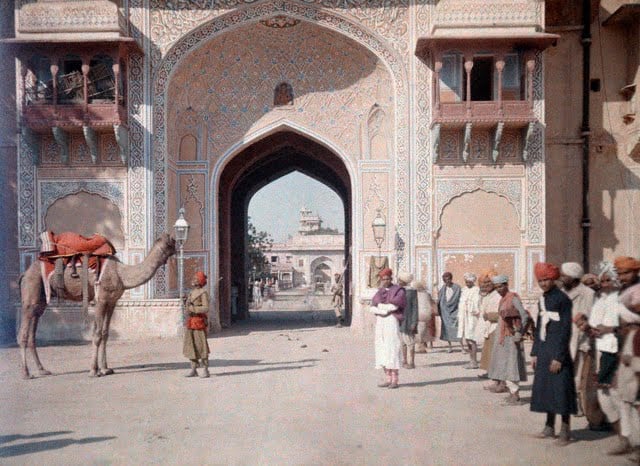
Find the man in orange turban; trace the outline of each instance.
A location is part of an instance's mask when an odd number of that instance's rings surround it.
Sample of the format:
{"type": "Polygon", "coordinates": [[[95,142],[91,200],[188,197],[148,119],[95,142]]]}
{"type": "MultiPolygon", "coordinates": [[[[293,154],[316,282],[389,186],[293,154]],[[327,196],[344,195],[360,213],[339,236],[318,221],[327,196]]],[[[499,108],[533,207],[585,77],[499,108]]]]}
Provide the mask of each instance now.
{"type": "Polygon", "coordinates": [[[569,297],[557,287],[555,281],[560,275],[558,267],[547,263],[537,263],[533,269],[539,285],[543,292],[539,302],[539,309],[534,342],[531,352],[534,375],[530,411],[546,413],[546,422],[543,431],[539,433],[539,438],[553,438],[555,434],[555,421],[557,413],[561,415],[561,430],[556,443],[561,447],[570,443],[570,416],[577,413],[576,390],[573,366],[569,345],[572,329],[572,303],[569,297]]]}
{"type": "Polygon", "coordinates": [[[190,292],[186,299],[186,326],[183,343],[183,355],[190,360],[191,366],[191,370],[185,377],[193,377],[197,375],[197,368],[199,363],[203,366],[203,371],[199,376],[205,378],[210,376],[208,368],[208,357],[210,352],[207,340],[209,301],[209,295],[206,289],[204,288],[207,283],[207,277],[201,270],[195,273],[192,283],[193,288],[190,292]]]}

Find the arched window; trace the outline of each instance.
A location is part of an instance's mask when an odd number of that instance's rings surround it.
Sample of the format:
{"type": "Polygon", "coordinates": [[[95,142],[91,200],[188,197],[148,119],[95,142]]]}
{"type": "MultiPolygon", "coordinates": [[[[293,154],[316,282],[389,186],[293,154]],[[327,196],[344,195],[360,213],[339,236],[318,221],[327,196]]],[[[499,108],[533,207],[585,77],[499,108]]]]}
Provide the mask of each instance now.
{"type": "Polygon", "coordinates": [[[294,99],[292,86],[288,83],[282,82],[277,85],[274,91],[274,106],[282,106],[293,105],[293,99],[294,99]]]}

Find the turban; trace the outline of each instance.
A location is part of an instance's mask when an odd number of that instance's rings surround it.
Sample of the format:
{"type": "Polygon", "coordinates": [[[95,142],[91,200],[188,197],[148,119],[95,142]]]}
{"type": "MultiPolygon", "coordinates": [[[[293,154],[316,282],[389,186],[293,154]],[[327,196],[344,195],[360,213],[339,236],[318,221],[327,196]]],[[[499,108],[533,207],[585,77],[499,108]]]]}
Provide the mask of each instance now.
{"type": "Polygon", "coordinates": [[[578,263],[574,262],[567,262],[562,264],[560,270],[562,274],[570,277],[574,279],[581,279],[584,274],[584,270],[582,266],[578,263]]]}
{"type": "Polygon", "coordinates": [[[381,279],[386,277],[391,278],[393,274],[392,270],[389,268],[384,268],[378,273],[378,277],[381,279]]]}
{"type": "Polygon", "coordinates": [[[479,281],[482,282],[486,280],[490,280],[497,275],[496,271],[492,269],[489,269],[482,271],[479,277],[479,281]]]}
{"type": "Polygon", "coordinates": [[[201,271],[197,271],[195,274],[195,279],[198,283],[199,285],[203,287],[204,286],[207,284],[207,276],[201,271]]]}
{"type": "Polygon", "coordinates": [[[468,272],[466,273],[465,273],[463,277],[465,281],[469,281],[474,282],[476,281],[477,277],[474,273],[468,272]]]}
{"type": "Polygon", "coordinates": [[[549,263],[539,262],[534,265],[534,273],[537,280],[543,280],[547,279],[556,280],[559,278],[560,273],[558,267],[549,263]]]}
{"type": "Polygon", "coordinates": [[[597,279],[601,279],[605,276],[608,276],[616,281],[618,278],[618,274],[616,268],[612,262],[608,261],[602,261],[599,266],[600,268],[600,273],[597,279]]]}
{"type": "Polygon", "coordinates": [[[497,275],[492,278],[492,283],[496,285],[501,284],[508,283],[508,276],[503,274],[499,275],[497,275]]]}
{"type": "Polygon", "coordinates": [[[597,275],[590,273],[584,275],[581,279],[581,283],[585,285],[588,283],[592,282],[598,284],[599,284],[600,280],[600,279],[597,275]]]}
{"type": "Polygon", "coordinates": [[[619,256],[614,261],[614,265],[618,273],[623,272],[632,271],[636,271],[640,270],[640,261],[632,257],[624,256],[619,256]]]}
{"type": "Polygon", "coordinates": [[[404,283],[409,284],[411,283],[413,279],[413,275],[411,273],[405,272],[399,272],[397,276],[398,280],[403,282],[404,283]]]}

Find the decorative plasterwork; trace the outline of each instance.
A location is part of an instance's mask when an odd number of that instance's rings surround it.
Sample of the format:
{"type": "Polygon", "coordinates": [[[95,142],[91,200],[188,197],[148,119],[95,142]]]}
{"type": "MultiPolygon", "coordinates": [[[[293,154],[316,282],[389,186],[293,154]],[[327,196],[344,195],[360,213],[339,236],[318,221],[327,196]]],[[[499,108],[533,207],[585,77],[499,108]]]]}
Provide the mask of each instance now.
{"type": "Polygon", "coordinates": [[[128,80],[129,124],[129,159],[128,182],[129,187],[128,218],[129,231],[128,242],[131,248],[146,248],[146,228],[147,222],[146,211],[147,199],[146,176],[144,142],[145,135],[144,125],[145,113],[147,109],[144,103],[143,55],[139,54],[133,54],[129,56],[128,70],[129,76],[128,80]]]}
{"type": "Polygon", "coordinates": [[[443,210],[452,200],[466,193],[470,193],[479,190],[499,195],[509,201],[514,207],[521,224],[522,214],[522,181],[519,179],[507,179],[467,178],[465,179],[454,179],[438,180],[436,183],[436,206],[437,224],[434,233],[438,233],[442,227],[441,222],[443,210]]]}
{"type": "MultiPolygon", "coordinates": [[[[530,244],[544,245],[545,241],[545,189],[544,144],[544,132],[542,123],[533,127],[533,132],[527,140],[526,185],[527,198],[526,202],[527,224],[526,222],[527,239],[530,244]]],[[[533,82],[534,90],[534,112],[536,117],[540,122],[544,122],[544,101],[542,53],[538,52],[536,56],[536,63],[533,82]]]]}
{"type": "Polygon", "coordinates": [[[544,2],[536,0],[513,0],[509,1],[479,0],[441,0],[436,3],[434,14],[433,23],[434,28],[443,27],[454,27],[485,26],[489,27],[506,26],[521,26],[525,25],[536,26],[542,26],[544,2]]]}
{"type": "Polygon", "coordinates": [[[72,181],[66,180],[41,180],[38,182],[39,186],[39,228],[44,229],[44,218],[49,207],[57,200],[72,194],[82,192],[99,195],[109,200],[119,207],[121,213],[125,212],[124,208],[125,190],[125,182],[117,180],[83,181],[72,181]]]}
{"type": "MultiPolygon", "coordinates": [[[[260,3],[256,0],[181,0],[177,2],[170,0],[151,0],[151,39],[158,48],[158,53],[154,60],[164,55],[179,38],[206,22],[234,11],[236,15],[248,6],[271,10],[270,16],[283,16],[292,17],[286,13],[286,6],[295,2],[277,1],[260,3]]],[[[393,47],[403,54],[407,54],[409,50],[408,32],[409,0],[303,0],[297,3],[301,6],[311,6],[313,12],[333,10],[353,21],[358,22],[389,40],[393,47]]],[[[313,13],[305,19],[313,21],[313,13]]]]}
{"type": "Polygon", "coordinates": [[[110,32],[119,30],[118,7],[109,0],[84,0],[71,2],[67,1],[41,2],[24,5],[17,10],[18,14],[17,28],[18,34],[22,33],[83,32],[110,32]]]}
{"type": "MultiPolygon", "coordinates": [[[[415,117],[415,132],[414,136],[415,142],[415,183],[414,187],[415,199],[414,223],[413,228],[416,245],[426,245],[431,243],[431,199],[432,195],[431,180],[432,159],[438,156],[434,148],[439,144],[439,125],[433,135],[430,129],[431,110],[430,106],[431,78],[430,70],[424,62],[415,56],[411,58],[415,64],[415,93],[413,99],[413,109],[412,113],[415,117]]],[[[429,21],[424,15],[418,17],[418,21],[429,21]]]]}
{"type": "Polygon", "coordinates": [[[300,20],[283,15],[276,15],[276,16],[262,20],[261,19],[260,23],[267,27],[279,29],[293,27],[299,24],[300,20]]]}
{"type": "Polygon", "coordinates": [[[20,136],[19,141],[18,182],[18,217],[19,247],[24,248],[31,248],[36,246],[36,204],[35,200],[36,194],[35,184],[36,176],[36,166],[33,162],[37,154],[33,154],[24,137],[20,136]]]}
{"type": "Polygon", "coordinates": [[[509,255],[513,257],[514,271],[514,276],[509,278],[510,288],[518,293],[522,293],[523,287],[527,284],[521,283],[521,271],[520,267],[521,259],[521,251],[516,248],[486,248],[463,249],[448,248],[439,249],[437,254],[438,270],[444,272],[445,270],[444,264],[450,256],[462,255],[465,262],[472,260],[474,256],[489,255],[487,256],[505,255],[509,255]]]}
{"type": "Polygon", "coordinates": [[[156,234],[167,228],[166,207],[166,178],[165,167],[166,145],[166,97],[171,75],[177,64],[193,50],[199,47],[205,42],[233,28],[270,17],[277,13],[313,23],[345,35],[373,52],[392,71],[396,95],[396,124],[397,128],[395,154],[397,172],[396,176],[397,186],[396,192],[397,200],[396,225],[402,237],[406,237],[406,232],[408,217],[408,165],[407,142],[408,137],[407,124],[401,120],[408,116],[405,69],[403,62],[388,46],[360,25],[353,23],[326,10],[287,1],[279,1],[252,5],[225,15],[210,22],[179,40],[159,65],[155,75],[153,107],[154,111],[154,150],[153,163],[154,185],[154,225],[156,234]]]}

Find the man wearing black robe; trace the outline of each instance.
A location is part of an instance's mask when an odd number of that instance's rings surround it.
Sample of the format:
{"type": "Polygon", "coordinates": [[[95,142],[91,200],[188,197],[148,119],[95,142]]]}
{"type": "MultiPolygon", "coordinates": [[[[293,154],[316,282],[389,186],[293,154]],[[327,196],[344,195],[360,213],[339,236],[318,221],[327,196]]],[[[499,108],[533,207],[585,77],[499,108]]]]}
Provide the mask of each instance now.
{"type": "Polygon", "coordinates": [[[570,415],[577,413],[575,382],[573,376],[573,365],[569,348],[572,329],[572,301],[556,287],[555,281],[559,276],[559,269],[551,264],[537,263],[535,269],[536,277],[543,294],[539,302],[539,311],[534,342],[531,353],[534,372],[531,403],[531,411],[547,413],[546,425],[538,437],[552,439],[555,435],[555,414],[560,414],[562,418],[561,430],[556,443],[561,447],[570,443],[570,415]]]}

